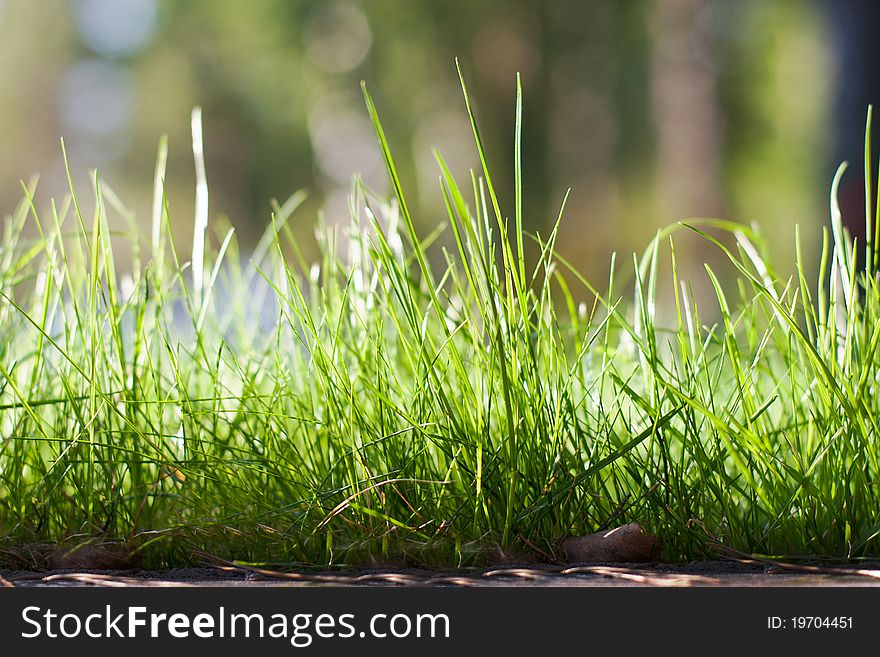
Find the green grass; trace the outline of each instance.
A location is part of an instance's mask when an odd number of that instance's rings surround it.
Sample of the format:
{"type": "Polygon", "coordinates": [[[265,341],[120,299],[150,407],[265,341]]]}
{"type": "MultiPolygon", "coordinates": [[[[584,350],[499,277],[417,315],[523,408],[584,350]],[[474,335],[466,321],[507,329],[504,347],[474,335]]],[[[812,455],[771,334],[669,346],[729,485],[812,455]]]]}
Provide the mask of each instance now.
{"type": "MultiPolygon", "coordinates": [[[[482,170],[457,182],[437,153],[449,248],[417,232],[373,101],[364,93],[394,193],[389,202],[354,182],[349,229],[323,229],[319,264],[305,263],[289,225],[302,194],[275,208],[269,228],[251,255],[240,255],[234,236],[207,225],[207,193],[200,190],[192,261],[179,261],[162,192],[167,145],[159,145],[152,227],[146,239],[113,191],[96,176],[88,210],[74,192],[62,203],[38,212],[34,184],[25,187],[25,201],[5,223],[0,259],[0,529],[6,555],[36,543],[120,542],[156,565],[192,563],[204,553],[251,562],[330,564],[384,561],[450,565],[478,563],[498,554],[557,557],[559,539],[636,520],[662,537],[669,561],[704,557],[718,544],[748,553],[845,558],[880,556],[880,427],[880,290],[878,286],[880,204],[871,203],[870,152],[866,152],[867,244],[856,244],[846,235],[834,198],[819,267],[804,263],[798,238],[798,267],[791,277],[776,276],[755,228],[718,220],[684,222],[657,234],[643,255],[594,288],[555,251],[556,227],[548,236],[527,235],[522,214],[521,97],[517,81],[514,212],[511,222],[496,194],[467,92],[462,84],[482,170]],[[674,239],[694,230],[729,257],[728,272],[705,271],[717,301],[698,309],[692,284],[677,277],[674,239]],[[110,241],[132,251],[133,275],[123,284],[110,241]],[[117,234],[109,230],[111,216],[129,227],[117,234]],[[663,286],[675,291],[659,309],[663,286]]],[[[201,170],[200,127],[194,113],[197,170],[201,170]]]]}

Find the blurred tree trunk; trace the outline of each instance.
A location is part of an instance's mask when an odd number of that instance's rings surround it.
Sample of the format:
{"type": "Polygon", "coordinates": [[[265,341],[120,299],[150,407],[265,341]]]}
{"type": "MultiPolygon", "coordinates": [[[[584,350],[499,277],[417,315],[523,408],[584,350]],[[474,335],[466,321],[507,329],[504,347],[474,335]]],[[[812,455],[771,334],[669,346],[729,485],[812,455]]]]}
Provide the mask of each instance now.
{"type": "MultiPolygon", "coordinates": [[[[866,238],[864,181],[862,168],[864,141],[864,129],[867,105],[875,104],[874,123],[877,124],[877,105],[880,101],[880,41],[877,37],[877,31],[880,26],[880,3],[875,0],[850,0],[846,2],[832,2],[828,0],[824,5],[829,13],[834,32],[834,46],[837,57],[837,68],[834,110],[834,141],[829,173],[843,160],[850,161],[850,170],[843,180],[839,192],[839,200],[844,222],[854,237],[863,243],[866,238]]],[[[875,127],[872,133],[872,148],[875,168],[880,131],[875,127]]],[[[859,249],[859,258],[864,255],[859,249]]]]}
{"type": "Polygon", "coordinates": [[[716,92],[717,76],[712,47],[712,35],[707,21],[701,21],[708,4],[705,0],[666,0],[655,4],[653,20],[654,54],[652,69],[653,112],[657,133],[657,161],[660,207],[663,223],[690,216],[721,216],[725,213],[720,181],[721,157],[721,121],[716,92]]]}

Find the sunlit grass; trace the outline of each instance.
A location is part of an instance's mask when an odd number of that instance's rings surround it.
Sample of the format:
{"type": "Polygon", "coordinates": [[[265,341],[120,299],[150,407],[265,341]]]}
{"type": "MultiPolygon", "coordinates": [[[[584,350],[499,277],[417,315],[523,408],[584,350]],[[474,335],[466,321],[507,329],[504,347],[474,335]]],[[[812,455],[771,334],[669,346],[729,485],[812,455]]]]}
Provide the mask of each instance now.
{"type": "MultiPolygon", "coordinates": [[[[178,260],[163,190],[167,144],[158,149],[152,229],[146,238],[111,189],[95,175],[90,213],[76,196],[38,211],[34,183],[4,227],[0,266],[0,525],[8,552],[33,543],[117,541],[160,564],[192,562],[201,553],[258,562],[337,564],[372,560],[457,565],[497,556],[557,558],[559,539],[637,520],[663,538],[665,559],[703,558],[718,544],[743,552],[847,558],[880,555],[878,388],[880,384],[880,291],[878,287],[880,204],[871,204],[870,152],[866,152],[867,244],[856,244],[844,230],[832,189],[831,220],[818,267],[804,262],[797,230],[798,269],[780,278],[767,260],[757,229],[721,220],[685,221],[657,234],[644,254],[594,288],[556,252],[556,226],[548,236],[526,235],[522,210],[521,97],[517,81],[514,216],[506,215],[494,188],[470,100],[461,81],[482,169],[466,181],[455,180],[438,152],[437,161],[451,251],[418,233],[373,101],[364,93],[393,189],[390,201],[353,184],[349,229],[321,229],[321,262],[305,263],[288,224],[303,195],[275,207],[268,230],[248,258],[239,253],[234,234],[206,232],[207,198],[201,173],[192,263],[178,260]],[[682,231],[695,231],[730,257],[726,276],[705,268],[717,302],[698,309],[690,282],[678,279],[674,239],[682,231]],[[124,237],[134,259],[130,278],[116,271],[109,216],[125,221],[124,237]],[[658,313],[660,277],[671,279],[673,307],[658,313]]],[[[196,166],[201,166],[201,126],[193,113],[196,166]]]]}

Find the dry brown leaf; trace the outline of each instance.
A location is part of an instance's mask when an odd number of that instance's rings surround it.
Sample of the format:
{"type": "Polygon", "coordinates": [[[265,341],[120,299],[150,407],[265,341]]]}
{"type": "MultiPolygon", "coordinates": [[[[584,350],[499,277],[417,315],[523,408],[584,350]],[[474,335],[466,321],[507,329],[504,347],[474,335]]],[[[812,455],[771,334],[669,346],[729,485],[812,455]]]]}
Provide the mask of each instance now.
{"type": "Polygon", "coordinates": [[[47,554],[47,565],[51,570],[72,569],[90,569],[123,570],[132,568],[136,561],[131,553],[120,545],[86,544],[70,548],[59,548],[47,554]]]}

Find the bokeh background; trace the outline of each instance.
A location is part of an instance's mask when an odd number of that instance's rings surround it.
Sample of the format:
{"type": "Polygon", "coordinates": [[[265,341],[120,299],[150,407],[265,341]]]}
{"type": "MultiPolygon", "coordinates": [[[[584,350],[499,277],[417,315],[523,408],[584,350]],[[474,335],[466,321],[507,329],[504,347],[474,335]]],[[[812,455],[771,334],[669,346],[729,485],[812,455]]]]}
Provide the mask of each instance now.
{"type": "Polygon", "coordinates": [[[471,88],[505,211],[512,211],[515,74],[521,71],[524,89],[524,197],[527,227],[547,234],[566,188],[574,188],[562,227],[560,250],[591,277],[605,277],[610,253],[642,250],[658,227],[687,216],[718,216],[760,224],[780,262],[792,261],[794,224],[800,223],[807,249],[815,251],[828,211],[828,187],[839,159],[854,163],[844,195],[850,218],[861,212],[860,162],[866,103],[880,99],[876,36],[880,23],[876,1],[766,0],[411,0],[0,0],[0,213],[10,213],[21,198],[20,181],[40,171],[40,203],[66,192],[59,138],[64,136],[78,184],[88,189],[87,171],[95,167],[137,215],[147,235],[156,149],[161,134],[170,136],[167,192],[180,251],[189,249],[195,188],[188,117],[193,106],[202,105],[212,220],[225,216],[235,226],[244,252],[267,225],[271,201],[305,188],[311,195],[294,224],[308,254],[316,216],[322,211],[329,223],[345,221],[351,178],[356,173],[379,192],[389,189],[358,85],[364,78],[374,96],[424,232],[444,219],[432,147],[439,148],[463,181],[477,163],[453,61],[458,55],[471,88]]]}

